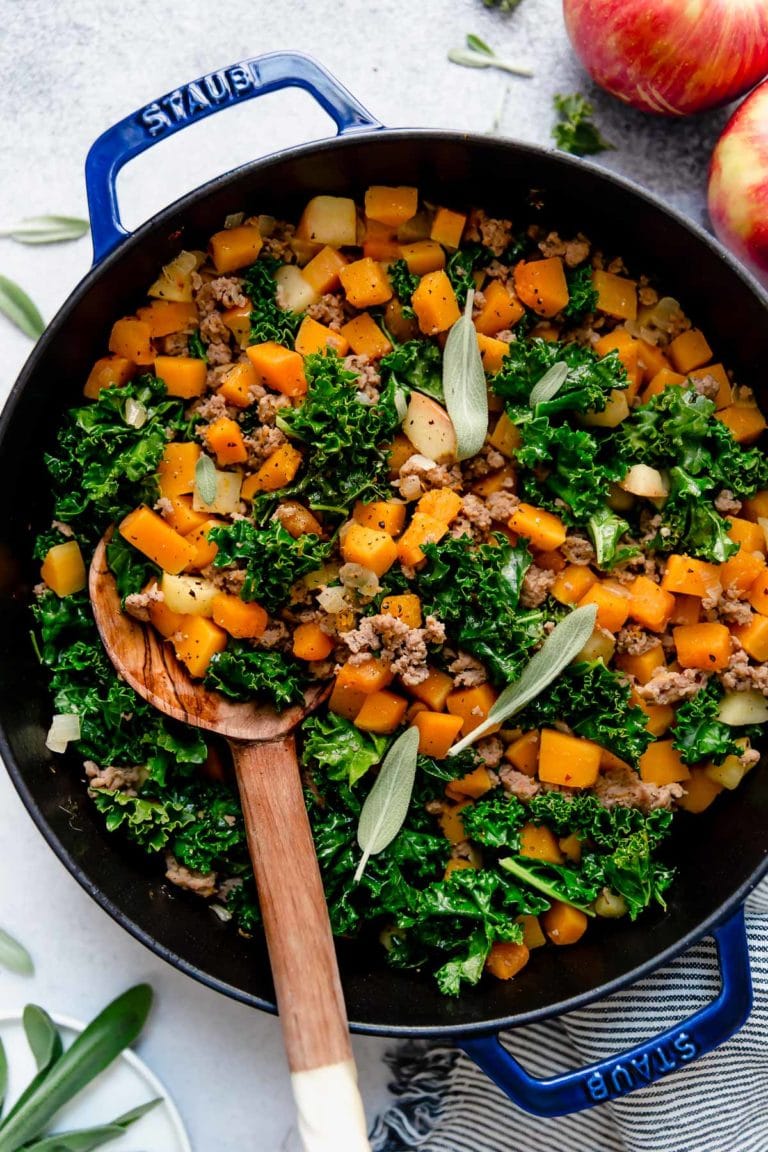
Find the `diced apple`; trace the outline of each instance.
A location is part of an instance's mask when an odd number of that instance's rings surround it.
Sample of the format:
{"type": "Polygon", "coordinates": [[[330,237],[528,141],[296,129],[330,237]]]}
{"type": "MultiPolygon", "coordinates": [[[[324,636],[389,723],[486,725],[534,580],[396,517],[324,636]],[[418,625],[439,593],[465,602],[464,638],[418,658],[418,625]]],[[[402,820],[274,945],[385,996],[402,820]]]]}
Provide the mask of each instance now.
{"type": "Polygon", "coordinates": [[[297,227],[296,234],[299,238],[319,244],[337,248],[357,244],[357,214],[354,199],[325,195],[320,195],[311,199],[306,206],[297,227]]]}
{"type": "Polygon", "coordinates": [[[761,692],[754,689],[737,692],[726,692],[721,700],[718,711],[718,720],[727,725],[733,727],[765,723],[768,719],[768,703],[761,692]]]}
{"type": "Polygon", "coordinates": [[[573,659],[573,663],[577,663],[602,659],[607,666],[614,655],[616,644],[614,636],[604,628],[596,627],[584,646],[573,659]]]}
{"type": "Polygon", "coordinates": [[[457,441],[453,424],[446,410],[434,400],[418,392],[413,391],[402,426],[403,431],[411,443],[418,452],[438,464],[452,462],[456,459],[457,441]]]}
{"type": "Polygon", "coordinates": [[[658,470],[644,464],[637,464],[630,467],[625,477],[621,482],[621,486],[626,492],[652,500],[668,498],[669,492],[669,486],[667,478],[658,470]]]}
{"type": "Polygon", "coordinates": [[[212,601],[220,590],[212,581],[197,577],[163,573],[160,586],[165,606],[171,611],[184,615],[212,617],[212,601]]]}
{"type": "Polygon", "coordinates": [[[229,515],[237,511],[240,500],[240,495],[242,484],[242,474],[238,471],[222,471],[216,470],[216,494],[214,500],[210,504],[203,501],[196,487],[193,494],[193,510],[229,515]]]}
{"type": "Polygon", "coordinates": [[[279,306],[289,311],[297,313],[303,312],[311,305],[318,302],[320,296],[304,277],[299,267],[295,265],[283,265],[275,272],[275,279],[277,286],[276,296],[279,306]]]}
{"type": "Polygon", "coordinates": [[[613,389],[604,409],[600,412],[592,410],[586,412],[582,419],[585,425],[599,427],[615,427],[629,416],[630,411],[625,390],[613,389]]]}
{"type": "Polygon", "coordinates": [[[752,765],[745,765],[737,755],[728,755],[721,765],[707,764],[704,770],[707,777],[714,782],[729,790],[733,790],[738,787],[752,765]]]}

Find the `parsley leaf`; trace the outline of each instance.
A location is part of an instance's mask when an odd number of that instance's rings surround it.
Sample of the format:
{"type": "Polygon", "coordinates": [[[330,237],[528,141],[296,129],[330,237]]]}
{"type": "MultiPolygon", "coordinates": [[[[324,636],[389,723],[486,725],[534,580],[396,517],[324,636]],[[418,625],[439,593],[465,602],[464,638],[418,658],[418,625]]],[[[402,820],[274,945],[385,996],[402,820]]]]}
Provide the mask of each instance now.
{"type": "Polygon", "coordinates": [[[578,156],[590,155],[613,149],[614,145],[603,137],[598,128],[591,120],[595,108],[580,93],[568,95],[556,94],[553,99],[554,107],[560,121],[553,126],[552,133],[558,148],[578,156]]]}

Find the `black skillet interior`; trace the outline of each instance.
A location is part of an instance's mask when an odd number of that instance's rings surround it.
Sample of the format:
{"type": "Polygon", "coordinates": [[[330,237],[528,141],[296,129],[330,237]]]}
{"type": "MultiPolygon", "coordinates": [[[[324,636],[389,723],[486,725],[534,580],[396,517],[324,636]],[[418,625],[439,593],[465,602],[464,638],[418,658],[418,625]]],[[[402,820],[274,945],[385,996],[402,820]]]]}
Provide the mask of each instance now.
{"type": "MultiPolygon", "coordinates": [[[[76,754],[54,759],[43,746],[51,712],[46,683],[29,641],[31,587],[39,576],[30,558],[33,533],[48,523],[50,512],[42,454],[52,443],[63,409],[78,401],[90,363],[104,351],[112,320],[135,309],[160,266],[184,247],[203,246],[228,213],[244,210],[293,218],[311,193],[361,194],[369,183],[417,184],[426,196],[459,209],[476,203],[516,221],[538,219],[567,236],[580,229],[612,255],[622,255],[633,272],[652,274],[708,334],[718,356],[768,402],[760,366],[768,362],[766,305],[735,265],[654,202],[585,164],[525,146],[451,134],[387,132],[307,147],[247,166],[210,184],[161,213],[85,279],[43,337],[23,373],[0,428],[0,489],[9,495],[0,528],[0,749],[27,807],[46,838],[78,880],[120,923],[174,964],[212,986],[255,1006],[268,1007],[273,993],[262,941],[246,941],[216,919],[203,903],[165,885],[161,869],[108,833],[86,795],[76,754]]],[[[543,950],[513,983],[486,982],[454,1003],[439,995],[430,976],[389,970],[376,943],[340,942],[342,974],[350,1017],[360,1030],[401,1033],[479,1030],[553,1014],[626,981],[697,937],[703,926],[736,905],[768,865],[768,775],[759,770],[700,817],[681,815],[670,859],[680,870],[666,913],[652,911],[636,924],[625,921],[597,924],[576,948],[543,950]]]]}

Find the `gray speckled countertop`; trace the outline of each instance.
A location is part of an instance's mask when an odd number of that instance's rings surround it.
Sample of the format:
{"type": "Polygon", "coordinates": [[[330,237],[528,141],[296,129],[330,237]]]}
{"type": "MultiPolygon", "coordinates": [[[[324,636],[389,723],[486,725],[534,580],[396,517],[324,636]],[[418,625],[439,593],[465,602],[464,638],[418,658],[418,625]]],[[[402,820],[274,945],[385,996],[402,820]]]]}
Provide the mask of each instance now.
{"type": "MultiPolygon", "coordinates": [[[[594,91],[569,51],[558,0],[526,0],[509,16],[484,8],[480,0],[375,0],[231,1],[223,7],[193,0],[174,7],[149,5],[136,0],[0,0],[0,123],[0,225],[37,213],[85,214],[83,162],[88,146],[107,126],[174,87],[239,59],[277,49],[297,49],[317,56],[385,125],[443,127],[489,132],[503,102],[499,133],[526,141],[550,143],[553,93],[580,89],[594,99],[601,129],[618,147],[596,161],[635,180],[702,223],[707,159],[727,115],[720,111],[684,123],[649,119],[594,91]],[[445,55],[474,31],[505,55],[533,68],[530,81],[448,65],[445,55]]],[[[277,1022],[209,992],[154,958],[105,916],[60,866],[37,832],[4,774],[0,777],[0,924],[29,943],[39,971],[32,983],[0,972],[0,1007],[14,1008],[31,998],[55,1010],[87,1017],[111,996],[138,979],[149,979],[158,992],[158,1006],[140,1050],[174,1094],[198,1152],[281,1152],[294,1146],[292,1113],[277,1022]]],[[[262,154],[329,134],[329,121],[305,94],[289,90],[228,111],[168,140],[128,166],[119,184],[125,222],[134,226],[173,199],[219,173],[262,154]]],[[[90,266],[89,243],[29,249],[0,239],[0,272],[23,284],[49,319],[90,266]]],[[[370,1115],[386,1103],[385,1040],[355,1038],[364,1094],[370,1115]]],[[[30,350],[29,342],[0,318],[0,401],[5,397],[30,350]]]]}

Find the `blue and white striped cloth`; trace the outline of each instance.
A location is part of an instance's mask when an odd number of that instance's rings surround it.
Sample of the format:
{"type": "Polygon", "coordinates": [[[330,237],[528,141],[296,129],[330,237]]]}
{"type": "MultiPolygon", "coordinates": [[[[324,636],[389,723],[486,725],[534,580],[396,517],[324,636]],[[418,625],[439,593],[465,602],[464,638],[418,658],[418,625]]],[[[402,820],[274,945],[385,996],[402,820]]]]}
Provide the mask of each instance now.
{"type": "MultiPolygon", "coordinates": [[[[726,1044],[650,1087],[573,1116],[546,1120],[531,1116],[509,1101],[467,1057],[444,1045],[404,1044],[391,1055],[398,1101],[376,1124],[372,1138],[374,1152],[540,1152],[544,1149],[574,1152],[768,1152],[768,884],[765,880],[746,904],[755,998],[753,1011],[745,1027],[726,1044]]],[[[607,1057],[675,1023],[715,997],[720,986],[713,941],[705,941],[649,977],[599,1003],[555,1020],[515,1030],[502,1037],[505,1045],[531,1073],[544,1077],[607,1057]]]]}

